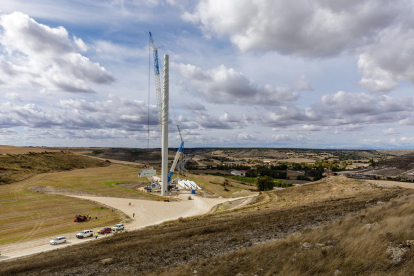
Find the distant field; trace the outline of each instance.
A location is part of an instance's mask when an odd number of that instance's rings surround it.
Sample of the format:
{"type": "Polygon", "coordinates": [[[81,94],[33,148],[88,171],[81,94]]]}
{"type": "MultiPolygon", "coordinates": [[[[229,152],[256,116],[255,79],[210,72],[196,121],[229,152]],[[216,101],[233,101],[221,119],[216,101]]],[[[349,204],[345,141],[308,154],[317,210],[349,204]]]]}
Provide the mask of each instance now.
{"type": "MultiPolygon", "coordinates": [[[[0,154],[26,154],[30,152],[35,152],[37,153],[46,151],[46,149],[42,148],[32,147],[19,147],[3,145],[0,145],[0,154]]],[[[47,151],[56,151],[58,150],[49,149],[47,151]]]]}
{"type": "Polygon", "coordinates": [[[206,175],[198,175],[187,173],[185,173],[185,176],[180,175],[180,178],[190,180],[196,182],[204,190],[217,195],[225,197],[225,198],[230,197],[236,197],[239,195],[233,195],[233,193],[239,192],[245,190],[255,189],[257,187],[250,185],[246,185],[232,179],[228,179],[230,184],[226,187],[228,191],[225,190],[224,186],[220,185],[224,182],[225,178],[220,176],[206,175]]]}
{"type": "Polygon", "coordinates": [[[315,160],[311,159],[303,158],[291,158],[287,159],[282,159],[277,161],[281,162],[285,162],[300,163],[311,163],[311,164],[315,163],[315,160]]]}
{"type": "Polygon", "coordinates": [[[94,168],[42,174],[37,175],[21,182],[0,186],[0,207],[1,211],[0,222],[0,244],[29,240],[35,238],[57,235],[63,233],[114,224],[123,219],[120,215],[105,208],[101,209],[98,204],[65,196],[52,196],[30,191],[29,188],[33,186],[49,186],[61,189],[65,189],[73,193],[82,192],[118,197],[122,197],[146,199],[152,199],[157,197],[121,187],[117,187],[114,183],[141,181],[147,181],[137,177],[138,169],[132,167],[120,165],[112,165],[108,167],[94,168]],[[73,219],[76,214],[89,214],[99,219],[84,223],[74,223],[73,219]]]}

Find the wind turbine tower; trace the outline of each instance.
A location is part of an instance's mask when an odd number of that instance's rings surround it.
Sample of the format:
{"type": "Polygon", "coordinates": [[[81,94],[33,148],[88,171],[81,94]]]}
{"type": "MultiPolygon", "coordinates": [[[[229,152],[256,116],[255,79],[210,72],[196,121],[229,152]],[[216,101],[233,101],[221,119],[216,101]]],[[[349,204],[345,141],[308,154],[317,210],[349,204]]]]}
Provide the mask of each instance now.
{"type": "Polygon", "coordinates": [[[162,113],[162,170],[162,176],[161,195],[166,197],[168,189],[168,134],[169,112],[169,56],[164,54],[163,84],[163,90],[162,113]]]}

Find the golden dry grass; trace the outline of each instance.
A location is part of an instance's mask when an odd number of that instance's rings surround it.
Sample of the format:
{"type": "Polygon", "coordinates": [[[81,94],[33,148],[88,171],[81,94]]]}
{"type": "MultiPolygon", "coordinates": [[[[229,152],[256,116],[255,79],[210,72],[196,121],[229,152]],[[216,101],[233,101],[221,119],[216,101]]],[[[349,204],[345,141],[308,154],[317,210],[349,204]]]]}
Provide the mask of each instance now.
{"type": "Polygon", "coordinates": [[[180,178],[187,179],[196,182],[203,190],[216,195],[221,196],[225,198],[236,197],[241,196],[233,193],[239,192],[243,190],[247,190],[256,189],[256,187],[252,185],[247,185],[235,180],[219,176],[209,175],[197,175],[189,173],[185,173],[185,177],[180,175],[180,178]],[[224,186],[220,185],[227,179],[231,185],[226,186],[228,191],[225,190],[224,186]]]}
{"type": "MultiPolygon", "coordinates": [[[[44,148],[30,147],[20,147],[5,145],[0,145],[0,154],[26,154],[30,152],[34,152],[38,153],[43,152],[46,150],[44,148]]],[[[58,150],[49,149],[46,151],[56,151],[58,150]]]]}
{"type": "Polygon", "coordinates": [[[334,275],[335,271],[340,271],[341,275],[413,275],[414,267],[414,248],[406,254],[401,264],[394,264],[386,253],[387,247],[391,244],[400,244],[405,240],[414,240],[414,195],[410,193],[383,205],[379,205],[317,228],[309,229],[281,240],[257,246],[221,256],[201,260],[160,273],[158,275],[190,275],[195,271],[201,275],[235,275],[239,273],[243,275],[334,275]],[[304,249],[300,246],[305,242],[314,245],[311,249],[304,249]],[[365,225],[374,223],[379,224],[370,229],[365,225]]]}
{"type": "MultiPolygon", "coordinates": [[[[156,197],[125,188],[117,187],[114,183],[138,181],[137,169],[132,167],[114,164],[109,167],[105,167],[41,174],[17,183],[0,186],[0,206],[1,210],[0,223],[0,243],[5,243],[22,241],[54,234],[81,230],[86,227],[90,228],[117,223],[123,218],[119,215],[107,209],[100,209],[98,204],[74,198],[63,196],[53,196],[32,192],[29,188],[33,186],[49,186],[67,190],[72,193],[81,192],[117,197],[122,197],[146,199],[151,199],[156,197]],[[76,214],[90,214],[99,219],[84,223],[74,223],[73,219],[76,214]]],[[[141,178],[139,181],[146,181],[141,178]]]]}
{"type": "Polygon", "coordinates": [[[100,160],[90,158],[68,152],[48,152],[34,153],[32,152],[28,154],[14,154],[0,155],[0,184],[8,184],[25,179],[36,174],[57,171],[65,171],[74,169],[94,167],[106,167],[111,163],[100,160]]]}
{"type": "Polygon", "coordinates": [[[49,275],[96,275],[104,273],[114,275],[195,275],[194,270],[200,275],[277,275],[332,275],[336,269],[340,269],[346,275],[367,275],[371,272],[381,271],[373,268],[399,269],[389,265],[385,257],[379,254],[389,242],[405,240],[411,233],[404,234],[408,227],[414,227],[413,221],[408,219],[414,207],[412,191],[397,189],[382,189],[360,181],[346,179],[342,177],[335,177],[315,183],[287,189],[263,193],[258,198],[257,202],[238,211],[230,210],[202,216],[182,219],[113,237],[91,244],[65,248],[56,252],[49,252],[24,259],[2,263],[0,274],[9,275],[27,275],[27,273],[49,275]],[[332,239],[335,245],[332,251],[323,252],[320,247],[305,251],[300,248],[301,242],[318,243],[327,243],[332,239]],[[397,196],[403,196],[386,205],[382,205],[364,211],[368,201],[371,207],[377,200],[386,201],[397,196]],[[113,263],[103,266],[100,261],[106,252],[112,252],[113,263]],[[382,227],[371,231],[364,228],[366,223],[376,222],[382,227]],[[387,216],[400,216],[396,219],[387,220],[387,216]],[[397,225],[401,219],[406,221],[401,227],[397,225]],[[344,219],[344,215],[350,213],[356,214],[344,219]],[[82,260],[88,260],[88,266],[82,265],[82,260]],[[335,223],[327,223],[339,218],[335,223]],[[296,251],[298,256],[292,261],[296,251]],[[288,236],[296,232],[303,233],[288,236]],[[386,234],[394,230],[390,236],[386,234]]]}

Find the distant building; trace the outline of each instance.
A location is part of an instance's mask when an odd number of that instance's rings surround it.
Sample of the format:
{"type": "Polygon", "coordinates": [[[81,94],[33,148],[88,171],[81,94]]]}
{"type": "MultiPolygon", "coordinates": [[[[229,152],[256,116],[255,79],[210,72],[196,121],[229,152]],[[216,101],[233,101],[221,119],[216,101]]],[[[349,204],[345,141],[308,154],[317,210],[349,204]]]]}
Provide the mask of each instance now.
{"type": "Polygon", "coordinates": [[[234,170],[230,173],[233,175],[238,176],[245,176],[246,171],[242,170],[240,171],[234,170]]]}

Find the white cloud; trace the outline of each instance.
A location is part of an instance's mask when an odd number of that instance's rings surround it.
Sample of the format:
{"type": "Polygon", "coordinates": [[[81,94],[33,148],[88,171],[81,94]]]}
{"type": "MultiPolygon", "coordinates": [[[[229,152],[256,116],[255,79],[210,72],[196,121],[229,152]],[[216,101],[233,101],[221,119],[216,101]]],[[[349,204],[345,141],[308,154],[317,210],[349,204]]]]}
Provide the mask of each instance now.
{"type": "Polygon", "coordinates": [[[319,131],[322,130],[318,127],[313,125],[303,125],[300,129],[300,130],[309,131],[319,131]]]}
{"type": "Polygon", "coordinates": [[[228,68],[223,65],[208,71],[204,71],[200,68],[189,64],[180,64],[172,63],[171,67],[179,70],[182,76],[186,78],[187,90],[191,93],[195,93],[210,102],[220,104],[258,105],[276,105],[285,102],[296,101],[300,94],[291,88],[286,86],[282,87],[275,87],[269,84],[259,87],[254,81],[247,78],[241,73],[232,68],[228,68]]]}
{"type": "Polygon", "coordinates": [[[310,125],[303,128],[311,128],[335,126],[347,126],[344,130],[351,130],[362,129],[364,125],[392,122],[400,121],[400,124],[411,124],[408,118],[414,106],[414,102],[412,98],[406,98],[394,99],[385,95],[377,96],[370,95],[363,93],[352,93],[340,91],[334,94],[326,94],[322,96],[320,102],[314,104],[308,107],[301,109],[292,104],[286,104],[274,107],[262,117],[262,123],[267,126],[272,127],[285,127],[299,124],[310,125]]]}
{"type": "Polygon", "coordinates": [[[73,39],[76,46],[80,51],[87,51],[89,48],[83,41],[81,38],[77,38],[76,36],[73,36],[73,39]]]}
{"type": "Polygon", "coordinates": [[[364,128],[361,125],[357,124],[349,124],[351,125],[346,125],[344,128],[345,131],[360,131],[364,128]]]}
{"type": "Polygon", "coordinates": [[[17,93],[6,93],[5,97],[12,100],[22,102],[25,100],[17,93]]]}
{"type": "MultiPolygon", "coordinates": [[[[389,27],[380,32],[375,42],[366,46],[361,48],[362,54],[360,55],[358,65],[363,75],[363,77],[360,83],[363,87],[372,92],[377,93],[386,93],[398,86],[398,81],[407,80],[414,84],[414,57],[412,53],[414,46],[414,24],[411,13],[402,13],[398,24],[389,27]]],[[[407,10],[412,10],[412,6],[407,10]]]]}
{"type": "Polygon", "coordinates": [[[307,0],[301,0],[293,2],[288,0],[282,1],[265,0],[261,1],[247,0],[229,0],[224,3],[220,0],[201,0],[192,13],[187,12],[182,15],[184,20],[194,23],[200,23],[205,34],[212,35],[228,35],[233,43],[243,51],[252,50],[270,51],[275,50],[283,54],[289,54],[310,57],[316,57],[336,55],[350,48],[363,44],[383,28],[395,20],[402,9],[400,3],[405,1],[377,1],[373,0],[353,1],[313,1],[311,5],[307,0]]]}
{"type": "Polygon", "coordinates": [[[350,1],[333,1],[317,0],[310,3],[305,0],[294,1],[284,0],[279,1],[267,0],[260,1],[248,0],[228,0],[225,5],[219,0],[201,0],[192,12],[185,12],[181,17],[186,21],[199,25],[206,38],[214,36],[228,36],[233,44],[239,47],[240,51],[276,51],[282,54],[310,58],[337,56],[344,53],[355,54],[359,57],[358,66],[362,75],[359,85],[373,93],[386,93],[397,87],[400,80],[408,80],[414,83],[414,57],[411,52],[414,45],[414,23],[412,19],[412,2],[407,0],[385,1],[370,0],[350,1]]]}
{"type": "Polygon", "coordinates": [[[313,89],[308,80],[307,81],[305,75],[301,75],[297,81],[296,84],[296,88],[300,91],[312,91],[313,89]]]}
{"type": "Polygon", "coordinates": [[[102,40],[98,40],[94,42],[93,46],[99,58],[105,60],[125,61],[125,60],[141,58],[148,58],[148,49],[144,49],[132,48],[119,44],[108,41],[102,40]]]}
{"type": "Polygon", "coordinates": [[[388,129],[383,130],[383,133],[386,135],[396,135],[400,134],[400,133],[396,131],[396,130],[392,128],[388,128],[388,129]]]}
{"type": "Polygon", "coordinates": [[[115,81],[111,74],[98,64],[91,61],[75,51],[87,51],[87,46],[81,39],[74,36],[74,41],[71,41],[65,28],[61,27],[53,28],[38,23],[27,15],[17,12],[10,14],[4,14],[0,16],[0,24],[4,31],[0,36],[0,44],[3,48],[3,56],[0,56],[2,60],[0,69],[5,77],[3,81],[7,87],[20,88],[24,88],[53,91],[57,90],[69,92],[94,92],[89,83],[104,84],[110,84],[115,81]]]}

